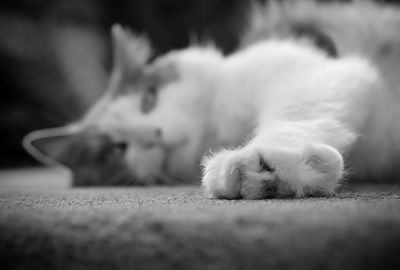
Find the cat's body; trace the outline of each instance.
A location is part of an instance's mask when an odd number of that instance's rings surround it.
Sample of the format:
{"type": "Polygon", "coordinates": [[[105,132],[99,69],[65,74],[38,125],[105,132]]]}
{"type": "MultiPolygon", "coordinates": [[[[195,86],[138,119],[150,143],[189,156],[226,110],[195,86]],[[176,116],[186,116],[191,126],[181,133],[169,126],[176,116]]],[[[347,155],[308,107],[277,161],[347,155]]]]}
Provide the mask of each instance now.
{"type": "MultiPolygon", "coordinates": [[[[148,44],[141,38],[133,36],[116,26],[113,30],[115,65],[108,92],[82,121],[66,128],[33,133],[25,141],[27,146],[37,156],[49,155],[73,169],[76,185],[100,184],[125,184],[190,183],[202,181],[204,187],[212,196],[224,198],[258,198],[317,195],[329,195],[334,193],[345,173],[343,155],[354,148],[357,139],[376,119],[369,117],[374,107],[383,105],[376,102],[386,96],[387,85],[381,81],[375,60],[362,54],[335,59],[329,57],[322,51],[293,38],[262,40],[254,40],[232,55],[225,58],[216,48],[190,47],[184,50],[169,53],[159,58],[152,64],[147,64],[150,53],[148,44]],[[199,164],[203,154],[204,174],[202,175],[199,164]],[[78,148],[71,157],[70,149],[78,148]]],[[[366,156],[354,156],[362,161],[366,156]]]]}
{"type": "MultiPolygon", "coordinates": [[[[333,194],[344,172],[343,161],[341,155],[355,140],[358,133],[367,120],[371,97],[379,86],[379,74],[363,59],[350,58],[341,60],[332,60],[315,49],[289,41],[269,41],[258,43],[238,53],[226,58],[213,52],[192,49],[171,55],[170,65],[178,68],[178,85],[171,84],[171,90],[194,91],[185,101],[188,108],[196,108],[196,112],[191,118],[194,123],[200,123],[199,129],[188,126],[188,130],[194,130],[198,137],[208,139],[196,153],[201,154],[214,147],[215,152],[205,158],[204,165],[203,185],[209,193],[216,197],[231,198],[257,198],[333,194]],[[229,150],[216,151],[222,145],[229,145],[229,150]],[[185,74],[189,69],[194,73],[185,74]],[[213,134],[207,137],[203,134],[213,134]]],[[[187,142],[196,145],[196,135],[192,134],[187,142]]]]}
{"type": "Polygon", "coordinates": [[[268,196],[283,196],[328,195],[333,193],[343,175],[344,164],[341,154],[352,144],[368,116],[369,98],[379,83],[378,74],[365,60],[354,58],[339,60],[331,59],[318,50],[294,41],[271,41],[260,42],[229,57],[225,57],[215,48],[192,48],[167,54],[159,59],[151,67],[139,68],[140,61],[130,54],[131,44],[124,44],[129,38],[118,26],[114,30],[118,66],[114,74],[114,89],[113,101],[107,103],[99,112],[92,112],[79,128],[84,131],[95,128],[96,132],[106,134],[115,142],[125,142],[127,146],[124,161],[129,171],[137,183],[150,184],[157,180],[171,178],[183,182],[200,178],[198,167],[201,156],[211,149],[216,151],[224,146],[232,149],[214,153],[205,162],[204,186],[214,196],[228,198],[262,198],[268,196]],[[149,91],[157,91],[151,98],[156,99],[148,103],[149,91]],[[144,111],[143,106],[157,102],[144,111]],[[134,67],[127,66],[135,62],[139,65],[134,67]],[[140,73],[141,78],[134,76],[140,73]]]}

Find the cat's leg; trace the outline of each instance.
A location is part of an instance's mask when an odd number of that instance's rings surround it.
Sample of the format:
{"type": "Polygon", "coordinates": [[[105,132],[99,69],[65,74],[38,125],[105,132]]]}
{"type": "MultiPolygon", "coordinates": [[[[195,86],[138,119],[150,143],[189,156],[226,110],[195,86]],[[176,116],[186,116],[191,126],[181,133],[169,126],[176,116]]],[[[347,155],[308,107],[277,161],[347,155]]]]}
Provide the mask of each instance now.
{"type": "Polygon", "coordinates": [[[321,143],[307,143],[297,147],[288,147],[283,145],[279,147],[261,143],[257,139],[241,148],[233,150],[224,150],[204,159],[204,173],[202,182],[203,186],[209,195],[216,198],[237,199],[241,198],[252,199],[315,196],[328,196],[334,193],[343,175],[343,159],[340,153],[332,147],[321,143]]]}

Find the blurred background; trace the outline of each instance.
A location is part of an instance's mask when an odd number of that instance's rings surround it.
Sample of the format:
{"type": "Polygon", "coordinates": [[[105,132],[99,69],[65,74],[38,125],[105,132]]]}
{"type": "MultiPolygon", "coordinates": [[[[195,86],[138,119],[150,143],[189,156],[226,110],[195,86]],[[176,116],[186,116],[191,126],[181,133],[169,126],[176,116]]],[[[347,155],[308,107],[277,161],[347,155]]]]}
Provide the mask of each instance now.
{"type": "Polygon", "coordinates": [[[157,55],[175,48],[185,47],[194,36],[202,40],[211,39],[227,53],[234,50],[244,25],[246,12],[251,0],[104,0],[1,0],[0,5],[0,141],[0,168],[35,164],[34,160],[21,147],[21,138],[30,131],[37,129],[64,125],[80,118],[85,112],[105,90],[111,65],[111,53],[109,31],[111,25],[117,22],[141,33],[145,33],[152,43],[157,55]]]}

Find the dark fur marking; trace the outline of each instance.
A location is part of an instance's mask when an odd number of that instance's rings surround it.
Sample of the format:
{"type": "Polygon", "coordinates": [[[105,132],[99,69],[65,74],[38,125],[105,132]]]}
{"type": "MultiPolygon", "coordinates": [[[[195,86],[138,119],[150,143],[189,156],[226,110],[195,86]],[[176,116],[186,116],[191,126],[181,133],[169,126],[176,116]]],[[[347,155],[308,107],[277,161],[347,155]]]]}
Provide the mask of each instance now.
{"type": "Polygon", "coordinates": [[[327,55],[331,57],[336,58],[338,57],[338,52],[334,43],[332,39],[324,33],[322,32],[314,26],[307,24],[299,24],[293,26],[293,31],[296,36],[301,37],[306,37],[310,39],[315,45],[316,46],[322,50],[327,53],[327,55]]]}
{"type": "Polygon", "coordinates": [[[270,172],[274,172],[274,170],[260,155],[259,159],[260,165],[260,172],[264,172],[265,171],[270,172]]]}

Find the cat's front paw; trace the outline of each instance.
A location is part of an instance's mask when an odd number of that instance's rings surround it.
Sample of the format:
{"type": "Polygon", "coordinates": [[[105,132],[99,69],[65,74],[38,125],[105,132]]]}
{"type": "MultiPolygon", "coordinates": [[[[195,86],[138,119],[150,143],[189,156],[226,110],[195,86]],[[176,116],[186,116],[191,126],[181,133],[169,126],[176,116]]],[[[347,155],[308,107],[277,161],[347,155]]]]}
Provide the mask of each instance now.
{"type": "Polygon", "coordinates": [[[255,199],[310,196],[328,196],[334,193],[343,174],[343,158],[337,150],[325,144],[311,144],[301,148],[277,148],[273,149],[249,148],[238,150],[228,150],[220,152],[204,160],[204,173],[202,183],[205,189],[212,197],[230,199],[255,199]]]}
{"type": "Polygon", "coordinates": [[[275,170],[263,157],[262,153],[256,150],[245,151],[235,150],[226,150],[206,159],[203,163],[204,167],[204,173],[202,182],[203,186],[212,197],[230,199],[252,199],[273,198],[277,196],[278,188],[278,178],[276,177],[275,170]]]}

